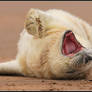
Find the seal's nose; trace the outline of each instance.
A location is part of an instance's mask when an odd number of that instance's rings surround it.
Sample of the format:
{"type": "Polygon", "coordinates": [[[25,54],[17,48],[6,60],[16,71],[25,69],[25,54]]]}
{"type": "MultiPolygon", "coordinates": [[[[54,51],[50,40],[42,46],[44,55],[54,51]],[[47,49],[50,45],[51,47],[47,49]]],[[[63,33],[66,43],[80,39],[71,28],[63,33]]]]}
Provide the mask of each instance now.
{"type": "Polygon", "coordinates": [[[84,59],[85,64],[86,64],[90,61],[92,60],[92,56],[86,55],[85,54],[84,59]]]}

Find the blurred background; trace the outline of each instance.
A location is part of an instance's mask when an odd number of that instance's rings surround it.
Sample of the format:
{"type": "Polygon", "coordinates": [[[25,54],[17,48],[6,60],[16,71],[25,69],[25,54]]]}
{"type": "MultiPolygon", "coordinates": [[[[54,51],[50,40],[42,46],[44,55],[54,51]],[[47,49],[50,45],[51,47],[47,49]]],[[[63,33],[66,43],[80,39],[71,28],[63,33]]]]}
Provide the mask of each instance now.
{"type": "Polygon", "coordinates": [[[89,23],[90,24],[92,24],[92,2],[90,1],[81,1],[83,2],[79,1],[0,1],[0,57],[5,58],[15,58],[17,51],[17,44],[19,39],[20,33],[23,30],[25,17],[30,8],[38,8],[44,10],[56,8],[57,9],[62,9],[73,14],[74,15],[75,15],[83,19],[89,23]]]}

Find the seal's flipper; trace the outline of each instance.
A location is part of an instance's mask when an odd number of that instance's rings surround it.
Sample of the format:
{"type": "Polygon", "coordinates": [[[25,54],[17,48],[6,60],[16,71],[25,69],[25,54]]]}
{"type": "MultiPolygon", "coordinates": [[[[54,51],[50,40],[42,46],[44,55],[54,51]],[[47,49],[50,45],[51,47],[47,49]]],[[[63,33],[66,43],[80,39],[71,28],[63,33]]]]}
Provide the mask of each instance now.
{"type": "Polygon", "coordinates": [[[21,69],[17,61],[15,60],[11,60],[13,61],[9,61],[4,63],[0,63],[0,74],[16,74],[21,75],[21,69]]]}
{"type": "Polygon", "coordinates": [[[34,36],[41,38],[45,35],[46,27],[45,29],[46,25],[46,22],[45,24],[46,20],[44,20],[48,17],[41,11],[37,9],[30,9],[30,10],[27,15],[27,17],[25,21],[25,27],[27,30],[27,32],[34,36]]]}

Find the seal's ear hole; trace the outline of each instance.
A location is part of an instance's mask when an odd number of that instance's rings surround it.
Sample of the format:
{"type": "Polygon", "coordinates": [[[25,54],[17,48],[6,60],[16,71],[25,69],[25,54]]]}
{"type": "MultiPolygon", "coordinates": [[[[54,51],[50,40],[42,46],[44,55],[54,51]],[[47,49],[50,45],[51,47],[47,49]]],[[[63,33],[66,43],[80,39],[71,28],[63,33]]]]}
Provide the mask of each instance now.
{"type": "Polygon", "coordinates": [[[78,52],[82,49],[82,45],[77,41],[75,36],[73,32],[69,30],[70,31],[65,32],[63,39],[62,48],[62,53],[65,55],[72,55],[78,52]]]}

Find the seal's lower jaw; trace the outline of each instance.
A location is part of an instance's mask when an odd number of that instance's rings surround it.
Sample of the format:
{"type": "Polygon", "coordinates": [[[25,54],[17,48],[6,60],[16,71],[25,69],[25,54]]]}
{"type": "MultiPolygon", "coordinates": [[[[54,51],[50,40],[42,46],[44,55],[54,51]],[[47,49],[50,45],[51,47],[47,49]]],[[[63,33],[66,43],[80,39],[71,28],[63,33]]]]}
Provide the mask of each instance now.
{"type": "Polygon", "coordinates": [[[81,50],[82,50],[83,46],[77,41],[72,31],[67,31],[64,35],[62,47],[62,53],[65,55],[72,56],[81,50]]]}

